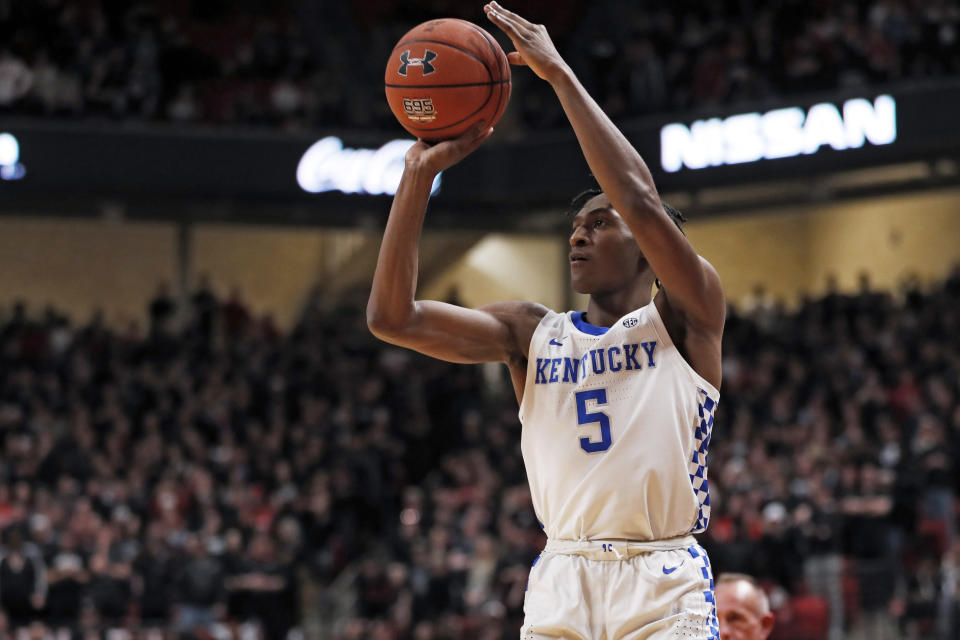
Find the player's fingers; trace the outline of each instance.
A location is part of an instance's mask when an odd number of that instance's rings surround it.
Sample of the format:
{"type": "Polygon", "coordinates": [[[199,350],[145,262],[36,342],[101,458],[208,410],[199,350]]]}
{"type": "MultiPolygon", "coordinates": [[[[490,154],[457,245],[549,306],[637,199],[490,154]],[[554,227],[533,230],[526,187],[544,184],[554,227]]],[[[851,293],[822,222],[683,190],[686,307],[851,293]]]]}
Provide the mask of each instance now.
{"type": "Polygon", "coordinates": [[[472,140],[481,136],[490,128],[488,123],[481,120],[475,124],[465,133],[464,137],[472,140]]]}
{"type": "Polygon", "coordinates": [[[463,155],[465,152],[473,147],[477,140],[482,140],[487,134],[487,130],[490,128],[488,123],[482,121],[476,123],[459,136],[455,138],[439,143],[453,150],[456,155],[463,155]]]}
{"type": "Polygon", "coordinates": [[[443,165],[448,166],[458,162],[478,148],[493,132],[493,128],[489,127],[487,123],[478,123],[469,129],[463,134],[457,138],[447,141],[438,144],[445,145],[444,149],[444,153],[447,159],[443,165]]]}
{"type": "Polygon", "coordinates": [[[500,28],[513,40],[521,35],[519,25],[513,20],[488,5],[486,11],[487,16],[494,24],[500,28]]]}
{"type": "Polygon", "coordinates": [[[477,148],[488,138],[493,134],[494,128],[492,127],[488,127],[471,141],[468,147],[469,152],[471,153],[477,148]]]}
{"type": "Polygon", "coordinates": [[[491,7],[487,12],[487,16],[510,37],[510,39],[516,41],[518,38],[525,39],[530,35],[531,31],[530,27],[524,25],[520,22],[521,18],[515,14],[511,16],[504,14],[502,9],[496,9],[491,7]]]}
{"type": "Polygon", "coordinates": [[[507,55],[508,62],[512,65],[525,66],[527,63],[519,52],[509,52],[507,55]]]}
{"type": "Polygon", "coordinates": [[[504,16],[520,26],[528,28],[533,28],[535,25],[519,15],[502,7],[498,2],[493,1],[488,4],[498,13],[504,16]]]}

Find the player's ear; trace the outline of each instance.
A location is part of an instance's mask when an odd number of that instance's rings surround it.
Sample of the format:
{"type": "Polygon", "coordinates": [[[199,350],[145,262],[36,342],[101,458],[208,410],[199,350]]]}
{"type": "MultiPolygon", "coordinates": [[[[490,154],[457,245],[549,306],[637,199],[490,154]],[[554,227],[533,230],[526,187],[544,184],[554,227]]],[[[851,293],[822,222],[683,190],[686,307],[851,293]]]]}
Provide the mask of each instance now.
{"type": "Polygon", "coordinates": [[[762,637],[766,638],[772,631],[775,623],[775,618],[773,613],[767,613],[761,620],[761,629],[763,633],[762,637]]]}
{"type": "Polygon", "coordinates": [[[643,273],[646,269],[650,268],[649,264],[642,252],[639,251],[637,261],[637,273],[643,273]]]}

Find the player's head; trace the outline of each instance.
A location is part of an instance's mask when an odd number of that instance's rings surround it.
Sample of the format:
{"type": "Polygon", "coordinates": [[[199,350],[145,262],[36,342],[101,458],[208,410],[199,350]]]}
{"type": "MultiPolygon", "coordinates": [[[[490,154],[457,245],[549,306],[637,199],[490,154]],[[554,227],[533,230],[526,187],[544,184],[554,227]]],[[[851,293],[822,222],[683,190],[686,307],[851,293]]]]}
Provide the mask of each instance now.
{"type": "MultiPolygon", "coordinates": [[[[650,268],[634,238],[631,231],[602,190],[595,187],[581,192],[571,202],[568,212],[572,219],[570,261],[572,287],[580,293],[595,294],[611,293],[629,287],[650,268]]],[[[681,223],[686,220],[681,213],[669,205],[663,203],[664,210],[682,231],[681,223]]]]}
{"type": "Polygon", "coordinates": [[[721,640],[765,640],[771,633],[774,623],[774,616],[771,612],[767,596],[754,578],[744,574],[729,573],[720,575],[715,584],[716,607],[721,640]]]}

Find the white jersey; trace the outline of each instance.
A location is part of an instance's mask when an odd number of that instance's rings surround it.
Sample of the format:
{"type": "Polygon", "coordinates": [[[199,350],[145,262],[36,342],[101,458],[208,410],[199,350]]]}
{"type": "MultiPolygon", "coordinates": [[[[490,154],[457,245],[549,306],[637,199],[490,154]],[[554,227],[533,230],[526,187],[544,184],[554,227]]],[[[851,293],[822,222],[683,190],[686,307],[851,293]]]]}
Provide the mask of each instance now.
{"type": "Polygon", "coordinates": [[[536,514],[550,539],[585,540],[618,539],[642,541],[664,540],[706,530],[710,512],[707,473],[707,454],[719,392],[691,368],[672,342],[654,302],[619,319],[610,329],[591,325],[582,320],[582,312],[546,313],[533,335],[528,352],[528,370],[520,412],[522,451],[536,514]]]}

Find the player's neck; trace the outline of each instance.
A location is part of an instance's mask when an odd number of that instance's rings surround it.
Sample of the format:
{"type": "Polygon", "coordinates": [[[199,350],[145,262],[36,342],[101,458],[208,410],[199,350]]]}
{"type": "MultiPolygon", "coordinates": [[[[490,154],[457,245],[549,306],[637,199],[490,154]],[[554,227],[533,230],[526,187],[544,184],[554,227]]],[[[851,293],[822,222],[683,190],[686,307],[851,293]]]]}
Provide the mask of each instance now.
{"type": "Polygon", "coordinates": [[[652,289],[653,281],[643,277],[636,286],[609,293],[591,294],[587,309],[585,321],[595,326],[610,327],[619,319],[630,312],[649,304],[652,298],[652,289]]]}

